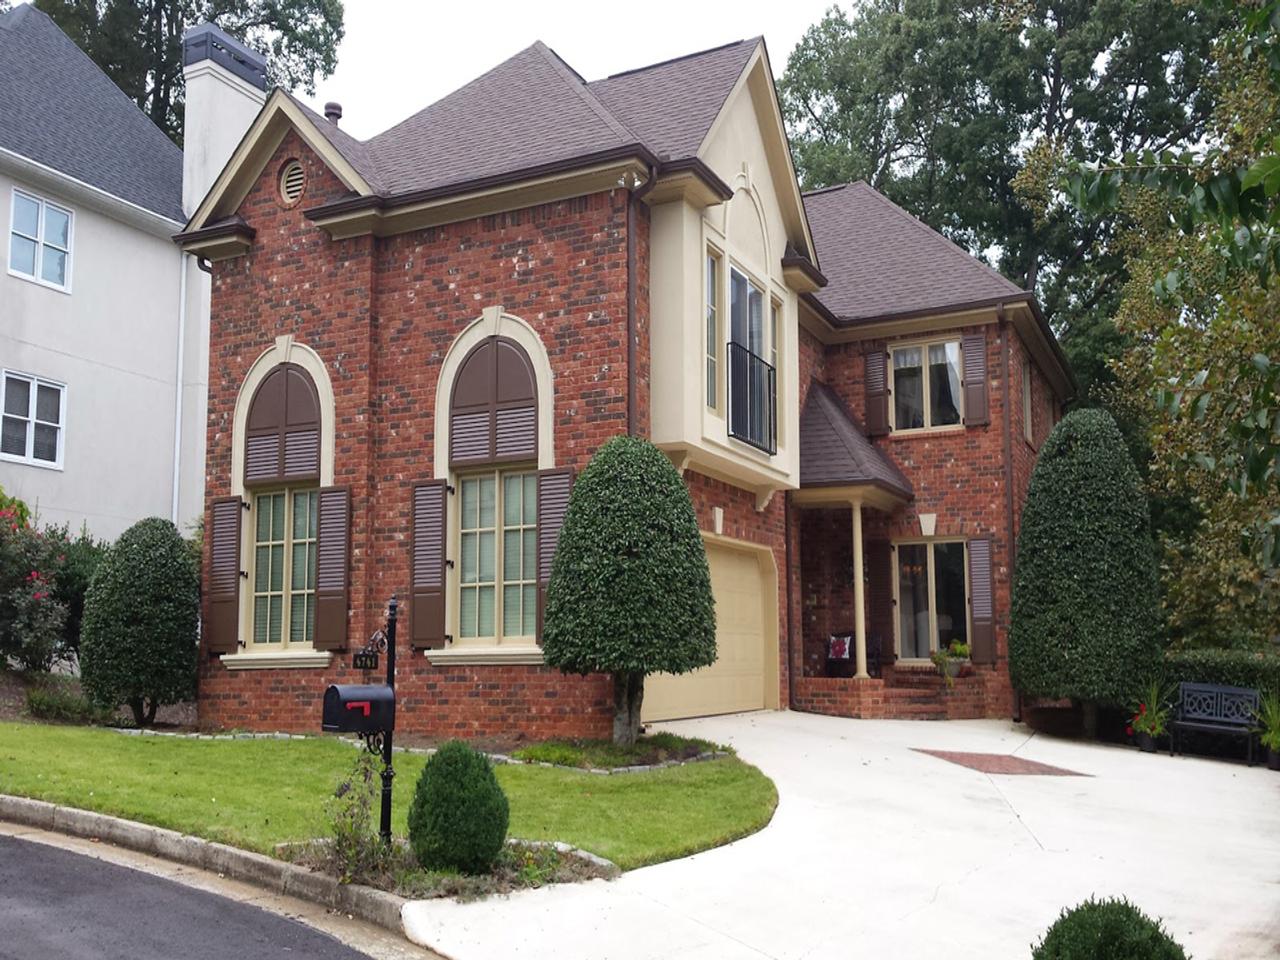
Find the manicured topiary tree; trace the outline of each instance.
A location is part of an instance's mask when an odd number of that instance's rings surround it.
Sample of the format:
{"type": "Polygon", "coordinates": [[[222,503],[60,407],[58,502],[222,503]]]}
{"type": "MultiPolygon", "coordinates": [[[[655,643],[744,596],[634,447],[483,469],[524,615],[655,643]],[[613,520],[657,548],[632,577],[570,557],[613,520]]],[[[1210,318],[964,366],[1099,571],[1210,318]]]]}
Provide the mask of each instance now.
{"type": "Polygon", "coordinates": [[[544,617],[543,648],[546,661],[569,673],[611,673],[614,685],[615,715],[612,739],[620,745],[633,745],[638,733],[645,675],[655,672],[684,673],[716,661],[715,616],[705,549],[689,494],[677,470],[659,449],[644,439],[619,436],[603,444],[574,484],[553,564],[544,617]]]}
{"type": "Polygon", "coordinates": [[[1124,899],[1090,900],[1064,911],[1033,950],[1032,960],[1156,960],[1188,960],[1184,951],[1164,930],[1161,924],[1124,899]]]}
{"type": "Polygon", "coordinates": [[[468,873],[482,873],[490,870],[504,845],[509,821],[508,801],[486,757],[460,741],[445,743],[428,761],[419,778],[408,816],[410,845],[420,864],[430,870],[457,870],[468,873]]]}
{"type": "Polygon", "coordinates": [[[139,726],[152,724],[157,706],[183,701],[193,696],[195,684],[199,592],[197,571],[187,547],[172,522],[150,517],[131,526],[107,552],[94,573],[86,598],[81,633],[80,665],[83,688],[95,704],[109,709],[128,703],[139,726]]]}
{"type": "Polygon", "coordinates": [[[1016,689],[1032,697],[1071,698],[1086,704],[1086,728],[1092,728],[1098,704],[1125,705],[1156,669],[1159,653],[1157,579],[1147,500],[1115,421],[1104,410],[1088,409],[1071,412],[1051,432],[1039,454],[1022,516],[1013,589],[1009,655],[1011,678],[1016,689]]]}

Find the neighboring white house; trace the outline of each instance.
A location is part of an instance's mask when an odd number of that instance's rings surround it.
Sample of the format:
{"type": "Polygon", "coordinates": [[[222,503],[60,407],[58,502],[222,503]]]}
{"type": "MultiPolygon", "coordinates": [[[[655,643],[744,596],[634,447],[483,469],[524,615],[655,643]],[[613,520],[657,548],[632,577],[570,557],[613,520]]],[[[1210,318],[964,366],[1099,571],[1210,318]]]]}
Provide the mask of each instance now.
{"type": "Polygon", "coordinates": [[[113,538],[142,516],[167,516],[184,529],[203,513],[210,281],[195,257],[181,252],[173,241],[264,101],[265,61],[212,26],[195,27],[184,39],[188,157],[177,147],[44,13],[24,4],[0,16],[0,222],[5,229],[0,287],[0,488],[28,502],[43,523],[85,524],[95,536],[113,538]]]}

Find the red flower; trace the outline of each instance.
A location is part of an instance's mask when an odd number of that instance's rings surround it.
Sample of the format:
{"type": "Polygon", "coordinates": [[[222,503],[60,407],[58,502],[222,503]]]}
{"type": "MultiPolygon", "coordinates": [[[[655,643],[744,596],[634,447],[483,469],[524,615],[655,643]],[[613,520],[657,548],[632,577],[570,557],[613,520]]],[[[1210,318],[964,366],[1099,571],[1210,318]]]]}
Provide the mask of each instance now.
{"type": "Polygon", "coordinates": [[[1126,734],[1130,736],[1134,735],[1134,728],[1131,726],[1126,726],[1126,734]]]}
{"type": "Polygon", "coordinates": [[[1142,715],[1146,713],[1146,705],[1140,702],[1139,709],[1139,715],[1142,715]]]}

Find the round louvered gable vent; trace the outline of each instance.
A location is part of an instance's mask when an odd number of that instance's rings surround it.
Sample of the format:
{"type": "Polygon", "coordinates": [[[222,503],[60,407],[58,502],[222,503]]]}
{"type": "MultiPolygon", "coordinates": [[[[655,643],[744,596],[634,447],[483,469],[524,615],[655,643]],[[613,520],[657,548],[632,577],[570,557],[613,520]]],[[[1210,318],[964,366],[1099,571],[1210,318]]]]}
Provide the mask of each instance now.
{"type": "Polygon", "coordinates": [[[301,197],[305,184],[305,172],[300,162],[293,160],[286,164],[281,174],[280,183],[280,191],[282,199],[288,204],[293,204],[301,197]]]}

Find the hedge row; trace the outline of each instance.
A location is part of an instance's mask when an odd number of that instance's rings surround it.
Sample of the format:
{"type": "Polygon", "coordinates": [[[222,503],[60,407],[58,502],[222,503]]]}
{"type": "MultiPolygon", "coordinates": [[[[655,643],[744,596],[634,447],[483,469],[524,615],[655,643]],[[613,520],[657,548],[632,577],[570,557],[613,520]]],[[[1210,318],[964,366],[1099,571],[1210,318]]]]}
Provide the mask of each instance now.
{"type": "Polygon", "coordinates": [[[1264,653],[1242,650],[1204,649],[1172,652],[1165,654],[1167,677],[1171,682],[1190,682],[1213,683],[1254,688],[1264,692],[1273,691],[1280,693],[1280,654],[1264,653]]]}

